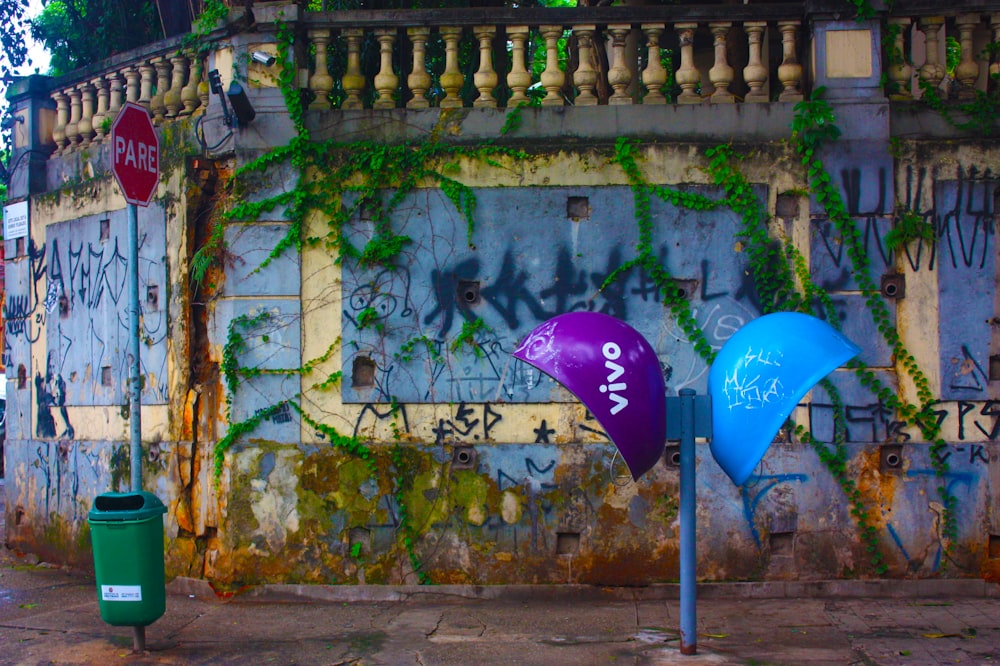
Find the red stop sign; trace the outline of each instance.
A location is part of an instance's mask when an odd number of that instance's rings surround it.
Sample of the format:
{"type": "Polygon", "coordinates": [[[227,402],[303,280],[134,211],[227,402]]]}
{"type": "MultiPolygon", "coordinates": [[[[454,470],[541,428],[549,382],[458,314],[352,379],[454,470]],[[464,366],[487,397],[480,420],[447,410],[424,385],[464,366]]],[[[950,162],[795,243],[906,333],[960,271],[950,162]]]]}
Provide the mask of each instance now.
{"type": "Polygon", "coordinates": [[[159,142],[148,112],[143,106],[130,102],[126,102],[111,127],[111,137],[113,160],[113,173],[123,192],[128,203],[144,207],[148,206],[156,189],[159,178],[159,142]]]}

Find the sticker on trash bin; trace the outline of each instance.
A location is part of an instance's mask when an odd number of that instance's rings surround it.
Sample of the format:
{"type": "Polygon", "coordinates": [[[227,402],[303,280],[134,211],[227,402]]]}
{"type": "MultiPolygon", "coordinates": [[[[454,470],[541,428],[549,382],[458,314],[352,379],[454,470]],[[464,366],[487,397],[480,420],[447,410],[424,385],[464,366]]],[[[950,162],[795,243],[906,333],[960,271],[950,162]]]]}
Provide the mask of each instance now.
{"type": "Polygon", "coordinates": [[[141,586],[123,585],[101,585],[102,600],[107,601],[142,601],[142,597],[141,586]]]}

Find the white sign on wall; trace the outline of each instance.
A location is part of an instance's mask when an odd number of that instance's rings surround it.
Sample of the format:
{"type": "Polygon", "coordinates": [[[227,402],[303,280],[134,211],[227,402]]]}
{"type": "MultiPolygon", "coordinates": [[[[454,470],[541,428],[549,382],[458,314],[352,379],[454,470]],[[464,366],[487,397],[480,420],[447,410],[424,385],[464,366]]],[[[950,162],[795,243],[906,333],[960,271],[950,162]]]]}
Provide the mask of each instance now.
{"type": "Polygon", "coordinates": [[[5,206],[3,210],[3,236],[5,240],[10,240],[27,236],[28,232],[28,219],[29,211],[28,200],[18,202],[5,206]]]}

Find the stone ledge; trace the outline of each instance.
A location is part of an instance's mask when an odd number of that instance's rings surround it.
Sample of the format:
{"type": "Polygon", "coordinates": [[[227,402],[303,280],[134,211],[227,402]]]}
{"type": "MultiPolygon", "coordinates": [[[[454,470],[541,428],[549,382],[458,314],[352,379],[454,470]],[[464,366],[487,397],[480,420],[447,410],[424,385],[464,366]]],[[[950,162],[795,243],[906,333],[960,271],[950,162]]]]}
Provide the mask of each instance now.
{"type": "MultiPolygon", "coordinates": [[[[679,584],[656,584],[644,587],[615,587],[582,585],[334,585],[267,584],[245,588],[232,595],[232,599],[259,602],[321,602],[334,603],[357,602],[397,602],[438,599],[442,601],[477,600],[516,601],[666,601],[679,599],[679,584]]],[[[880,579],[869,580],[769,581],[702,583],[697,586],[698,597],[704,599],[903,598],[1000,598],[1000,585],[979,579],[880,579]]],[[[167,585],[168,594],[225,600],[228,596],[217,592],[208,581],[178,576],[167,585]]]]}

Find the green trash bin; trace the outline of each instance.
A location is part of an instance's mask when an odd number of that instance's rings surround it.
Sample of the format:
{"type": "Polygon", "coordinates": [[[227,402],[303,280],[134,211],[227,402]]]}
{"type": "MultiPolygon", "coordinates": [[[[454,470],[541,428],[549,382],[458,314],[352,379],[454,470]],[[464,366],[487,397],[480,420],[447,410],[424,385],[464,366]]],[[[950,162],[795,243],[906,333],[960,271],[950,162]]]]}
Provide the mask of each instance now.
{"type": "Polygon", "coordinates": [[[100,614],[106,623],[116,626],[146,626],[161,617],[165,611],[164,539],[162,515],[166,513],[166,507],[154,494],[144,491],[129,493],[107,493],[98,496],[88,516],[90,527],[100,614]]]}

